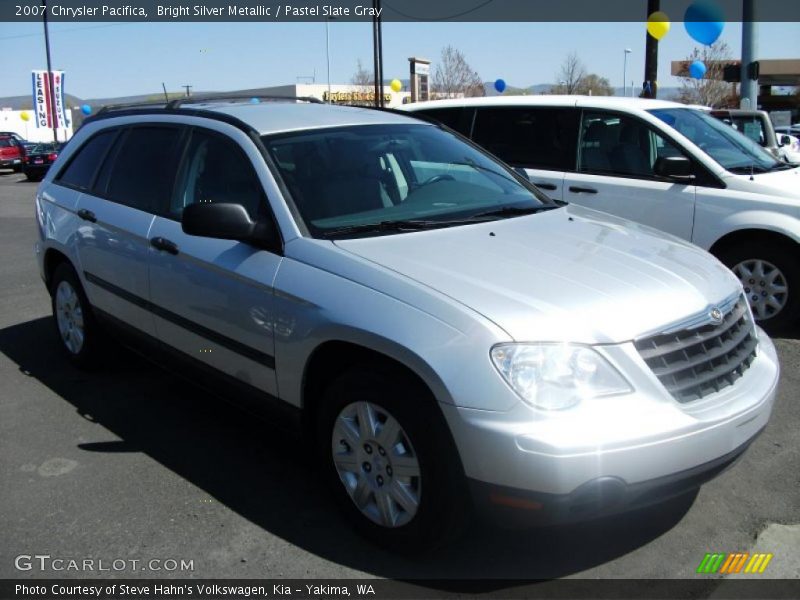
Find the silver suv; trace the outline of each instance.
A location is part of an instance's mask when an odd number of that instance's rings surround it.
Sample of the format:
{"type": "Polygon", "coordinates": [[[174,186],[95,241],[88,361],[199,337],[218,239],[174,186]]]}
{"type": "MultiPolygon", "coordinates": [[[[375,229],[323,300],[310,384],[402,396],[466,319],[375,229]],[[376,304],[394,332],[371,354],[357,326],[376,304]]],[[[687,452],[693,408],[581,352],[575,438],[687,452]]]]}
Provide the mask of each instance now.
{"type": "Polygon", "coordinates": [[[754,322],[738,280],[711,255],[680,239],[585,208],[553,202],[514,171],[450,131],[407,114],[294,102],[215,102],[105,111],[83,125],[36,192],[39,233],[35,251],[51,298],[59,338],[72,362],[86,366],[99,357],[104,332],[112,331],[126,343],[253,408],[282,407],[316,443],[323,471],[339,504],[365,535],[394,547],[428,545],[454,532],[474,507],[507,517],[522,513],[532,522],[572,521],[650,504],[696,488],[738,458],[769,420],[779,374],[774,346],[754,322]]]}

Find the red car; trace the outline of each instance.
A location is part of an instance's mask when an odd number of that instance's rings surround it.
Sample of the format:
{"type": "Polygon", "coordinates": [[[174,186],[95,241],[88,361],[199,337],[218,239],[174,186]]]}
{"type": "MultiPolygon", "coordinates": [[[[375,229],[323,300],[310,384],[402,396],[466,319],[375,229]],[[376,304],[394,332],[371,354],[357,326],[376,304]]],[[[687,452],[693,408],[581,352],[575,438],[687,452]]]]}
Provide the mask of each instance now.
{"type": "Polygon", "coordinates": [[[0,168],[11,168],[16,172],[20,172],[22,168],[25,151],[23,146],[13,137],[9,135],[0,135],[0,168]]]}

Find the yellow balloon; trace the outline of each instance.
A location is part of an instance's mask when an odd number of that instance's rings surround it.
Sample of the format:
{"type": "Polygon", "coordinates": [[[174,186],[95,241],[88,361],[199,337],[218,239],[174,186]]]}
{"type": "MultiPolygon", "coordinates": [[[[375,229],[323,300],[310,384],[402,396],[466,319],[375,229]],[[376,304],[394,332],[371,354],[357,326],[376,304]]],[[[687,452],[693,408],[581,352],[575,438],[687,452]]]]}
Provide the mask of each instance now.
{"type": "Polygon", "coordinates": [[[390,88],[395,92],[398,92],[402,90],[402,83],[401,81],[397,79],[393,79],[390,84],[390,88]]]}
{"type": "Polygon", "coordinates": [[[653,13],[648,17],[647,28],[648,33],[657,40],[661,39],[669,32],[671,25],[669,18],[663,11],[658,11],[653,13]]]}
{"type": "Polygon", "coordinates": [[[27,111],[23,111],[20,116],[23,121],[29,121],[30,117],[30,116],[27,111]]]}

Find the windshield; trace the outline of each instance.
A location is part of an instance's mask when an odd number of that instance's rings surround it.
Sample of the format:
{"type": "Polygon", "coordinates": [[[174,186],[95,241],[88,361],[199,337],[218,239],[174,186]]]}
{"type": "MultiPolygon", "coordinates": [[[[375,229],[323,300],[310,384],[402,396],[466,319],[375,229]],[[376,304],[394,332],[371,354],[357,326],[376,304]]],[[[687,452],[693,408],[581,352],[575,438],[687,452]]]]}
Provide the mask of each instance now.
{"type": "Polygon", "coordinates": [[[687,108],[652,109],[649,112],[675,129],[694,143],[725,169],[732,172],[764,172],[781,167],[781,163],[755,142],[721,121],[699,110],[687,108]]]}
{"type": "Polygon", "coordinates": [[[556,206],[546,196],[525,185],[505,166],[451,134],[428,124],[387,125],[350,126],[266,136],[262,139],[270,155],[277,165],[305,224],[315,237],[329,237],[334,234],[370,233],[392,233],[422,228],[441,227],[469,222],[470,217],[482,220],[505,218],[556,206]]]}

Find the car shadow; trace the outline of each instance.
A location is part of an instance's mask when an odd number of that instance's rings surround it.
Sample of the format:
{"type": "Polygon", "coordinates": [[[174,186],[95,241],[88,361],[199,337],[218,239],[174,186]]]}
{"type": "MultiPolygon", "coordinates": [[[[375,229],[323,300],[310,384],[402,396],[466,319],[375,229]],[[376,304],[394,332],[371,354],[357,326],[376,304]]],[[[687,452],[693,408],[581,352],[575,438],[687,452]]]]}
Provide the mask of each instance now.
{"type": "Polygon", "coordinates": [[[79,444],[82,451],[108,453],[108,461],[120,460],[119,454],[142,452],[263,529],[325,559],[377,576],[409,581],[434,580],[424,584],[456,592],[470,586],[469,581],[480,577],[482,590],[496,590],[525,582],[566,576],[610,561],[647,544],[675,526],[692,505],[694,495],[623,516],[569,526],[509,531],[476,522],[461,540],[427,555],[410,558],[377,548],[357,536],[341,517],[316,476],[310,458],[297,450],[301,441],[298,434],[251,418],[246,412],[228,409],[218,398],[122,349],[115,351],[114,367],[91,373],[77,371],[59,351],[51,318],[40,318],[0,330],[0,351],[10,358],[24,375],[36,379],[73,406],[81,417],[98,423],[119,437],[120,441],[79,444]]]}

